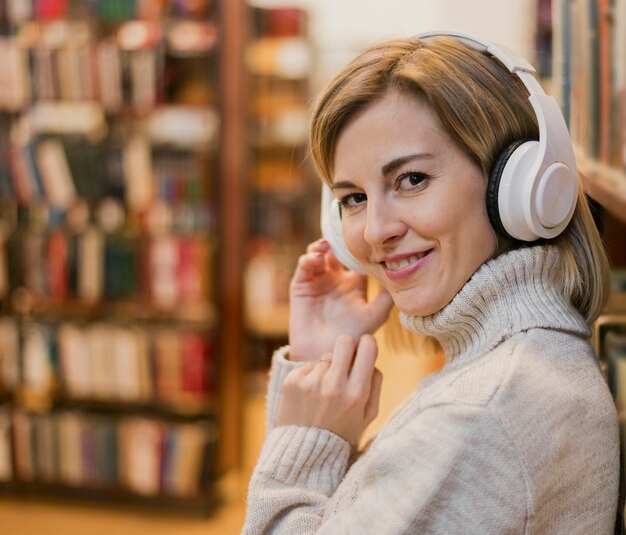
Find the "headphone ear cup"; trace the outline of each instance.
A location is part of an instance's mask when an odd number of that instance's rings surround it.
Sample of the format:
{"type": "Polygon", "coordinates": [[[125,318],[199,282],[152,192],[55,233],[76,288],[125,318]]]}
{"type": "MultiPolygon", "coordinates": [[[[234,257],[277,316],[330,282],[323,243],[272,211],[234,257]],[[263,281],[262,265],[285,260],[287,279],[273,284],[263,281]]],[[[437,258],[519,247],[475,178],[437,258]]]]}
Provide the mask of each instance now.
{"type": "Polygon", "coordinates": [[[329,242],[332,252],[341,263],[347,268],[362,274],[367,273],[361,264],[350,252],[345,244],[343,237],[340,206],[337,200],[327,186],[323,184],[322,189],[321,212],[321,226],[322,236],[329,242]]]}
{"type": "Polygon", "coordinates": [[[519,140],[507,146],[497,157],[493,165],[487,182],[486,199],[487,212],[491,223],[494,229],[501,235],[509,239],[517,239],[507,232],[502,221],[499,204],[498,200],[502,175],[506,166],[514,152],[521,146],[529,140],[519,140]]]}

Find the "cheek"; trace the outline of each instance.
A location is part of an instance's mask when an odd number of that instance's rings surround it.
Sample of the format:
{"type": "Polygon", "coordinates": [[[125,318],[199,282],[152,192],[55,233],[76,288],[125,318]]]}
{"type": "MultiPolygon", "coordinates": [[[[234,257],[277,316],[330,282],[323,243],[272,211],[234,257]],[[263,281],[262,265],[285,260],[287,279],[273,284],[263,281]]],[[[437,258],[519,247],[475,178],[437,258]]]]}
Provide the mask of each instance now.
{"type": "Polygon", "coordinates": [[[363,223],[362,225],[357,216],[342,219],[342,233],[345,245],[350,252],[358,259],[360,259],[367,255],[367,244],[364,238],[364,233],[365,229],[363,223]]]}

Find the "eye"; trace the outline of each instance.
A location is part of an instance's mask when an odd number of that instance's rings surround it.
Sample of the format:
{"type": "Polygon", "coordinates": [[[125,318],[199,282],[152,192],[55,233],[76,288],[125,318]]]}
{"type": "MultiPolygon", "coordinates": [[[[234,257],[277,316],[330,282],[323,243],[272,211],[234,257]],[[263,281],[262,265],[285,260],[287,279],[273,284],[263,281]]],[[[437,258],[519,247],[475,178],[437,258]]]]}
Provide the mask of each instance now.
{"type": "Polygon", "coordinates": [[[348,209],[354,208],[366,201],[367,197],[365,193],[351,193],[343,196],[339,199],[339,204],[342,209],[348,209]]]}
{"type": "Polygon", "coordinates": [[[426,181],[431,177],[427,174],[422,172],[411,171],[402,174],[398,178],[396,182],[396,189],[399,191],[411,191],[419,188],[424,186],[426,181]]]}

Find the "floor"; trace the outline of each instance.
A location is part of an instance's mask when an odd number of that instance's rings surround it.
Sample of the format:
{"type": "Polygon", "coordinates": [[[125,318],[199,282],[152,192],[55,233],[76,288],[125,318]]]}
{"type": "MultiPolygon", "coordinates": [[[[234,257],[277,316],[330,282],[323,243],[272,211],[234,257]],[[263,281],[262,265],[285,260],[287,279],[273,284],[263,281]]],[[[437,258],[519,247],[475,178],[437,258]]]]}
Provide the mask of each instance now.
{"type": "MultiPolygon", "coordinates": [[[[220,481],[220,493],[224,502],[211,517],[205,519],[176,516],[163,512],[118,508],[60,502],[5,499],[0,499],[0,532],[12,535],[71,535],[75,534],[104,535],[139,535],[142,531],[151,535],[201,535],[232,535],[240,533],[245,517],[245,490],[263,439],[265,375],[261,375],[251,382],[246,396],[243,425],[244,433],[244,448],[241,472],[229,474],[220,481]]],[[[409,355],[398,355],[386,356],[382,353],[377,362],[378,367],[382,369],[384,377],[379,417],[366,432],[365,440],[374,433],[379,425],[408,393],[416,388],[420,378],[431,371],[438,362],[409,355]]]]}

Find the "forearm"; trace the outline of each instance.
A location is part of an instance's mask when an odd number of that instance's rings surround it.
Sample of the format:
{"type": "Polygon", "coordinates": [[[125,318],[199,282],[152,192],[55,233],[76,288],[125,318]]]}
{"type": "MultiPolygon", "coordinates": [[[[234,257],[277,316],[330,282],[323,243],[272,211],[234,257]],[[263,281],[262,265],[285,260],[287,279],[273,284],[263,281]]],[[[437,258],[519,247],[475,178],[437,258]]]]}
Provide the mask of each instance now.
{"type": "Polygon", "coordinates": [[[272,430],[268,435],[249,486],[246,523],[243,530],[243,534],[288,533],[313,533],[319,529],[327,502],[341,482],[347,470],[351,446],[340,437],[329,431],[312,427],[282,426],[272,430]]]}

